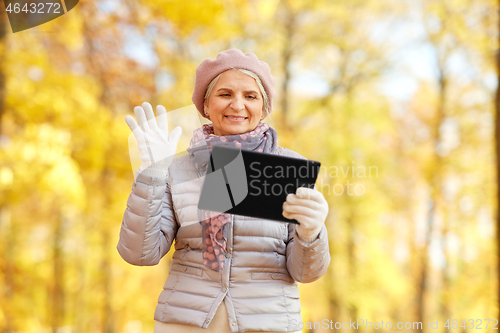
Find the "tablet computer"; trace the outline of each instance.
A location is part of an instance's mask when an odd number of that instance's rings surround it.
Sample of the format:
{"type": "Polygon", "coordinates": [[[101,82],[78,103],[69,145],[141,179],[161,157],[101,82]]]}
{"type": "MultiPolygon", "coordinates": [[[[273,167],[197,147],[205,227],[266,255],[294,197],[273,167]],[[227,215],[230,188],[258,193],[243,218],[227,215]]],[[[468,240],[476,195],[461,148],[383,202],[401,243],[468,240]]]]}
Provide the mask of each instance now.
{"type": "Polygon", "coordinates": [[[213,146],[199,201],[198,208],[203,210],[240,215],[271,220],[298,224],[297,220],[284,218],[282,205],[286,200],[286,196],[290,193],[295,193],[298,187],[314,188],[321,162],[243,150],[220,146],[213,146]]]}

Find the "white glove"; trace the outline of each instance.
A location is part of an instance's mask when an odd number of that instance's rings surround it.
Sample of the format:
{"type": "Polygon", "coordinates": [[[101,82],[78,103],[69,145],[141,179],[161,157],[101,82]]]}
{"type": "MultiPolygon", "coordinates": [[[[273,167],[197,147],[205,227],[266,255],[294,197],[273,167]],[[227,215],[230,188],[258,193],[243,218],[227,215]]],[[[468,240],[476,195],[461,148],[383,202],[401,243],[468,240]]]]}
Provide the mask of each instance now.
{"type": "Polygon", "coordinates": [[[168,168],[174,157],[179,139],[182,133],[182,128],[178,126],[169,134],[166,113],[166,109],[160,105],[157,106],[157,122],[151,104],[146,102],[139,106],[135,107],[134,110],[139,126],[132,116],[128,115],[124,119],[132,131],[137,141],[139,151],[142,164],[138,171],[139,172],[145,171],[148,175],[160,177],[166,176],[168,168]]]}
{"type": "Polygon", "coordinates": [[[299,187],[296,192],[296,194],[288,194],[285,202],[283,205],[283,215],[285,218],[297,220],[300,224],[296,226],[296,231],[300,239],[306,243],[311,243],[316,239],[320,232],[328,214],[328,204],[322,193],[314,189],[299,187]]]}

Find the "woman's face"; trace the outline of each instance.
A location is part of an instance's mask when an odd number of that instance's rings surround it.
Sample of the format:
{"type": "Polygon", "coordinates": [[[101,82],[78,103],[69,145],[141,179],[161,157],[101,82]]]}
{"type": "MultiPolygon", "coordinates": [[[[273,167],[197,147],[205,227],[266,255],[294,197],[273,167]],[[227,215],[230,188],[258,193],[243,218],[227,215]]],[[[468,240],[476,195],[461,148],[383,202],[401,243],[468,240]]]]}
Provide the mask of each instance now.
{"type": "Polygon", "coordinates": [[[246,74],[236,70],[228,70],[221,74],[208,99],[208,106],[206,102],[204,108],[213,124],[215,135],[220,136],[235,135],[249,132],[255,129],[261,119],[263,112],[263,100],[259,89],[255,79],[246,74]]]}

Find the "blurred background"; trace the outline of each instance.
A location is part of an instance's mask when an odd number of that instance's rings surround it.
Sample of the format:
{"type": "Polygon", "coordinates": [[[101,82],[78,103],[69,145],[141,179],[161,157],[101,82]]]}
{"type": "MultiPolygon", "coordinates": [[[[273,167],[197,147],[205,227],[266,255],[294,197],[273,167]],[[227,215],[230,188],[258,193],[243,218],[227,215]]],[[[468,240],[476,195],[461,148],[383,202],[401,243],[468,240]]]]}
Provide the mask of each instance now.
{"type": "MultiPolygon", "coordinates": [[[[495,132],[495,100],[497,85],[495,58],[498,42],[498,3],[491,0],[181,0],[83,0],[68,14],[40,26],[13,34],[3,4],[0,15],[0,289],[0,332],[122,332],[126,333],[153,332],[155,305],[169,271],[171,252],[155,267],[135,267],[123,261],[116,250],[122,218],[134,178],[129,158],[127,126],[123,118],[145,101],[173,110],[191,105],[196,68],[205,57],[214,59],[219,52],[231,48],[254,53],[269,64],[277,81],[274,111],[268,122],[278,130],[280,145],[323,163],[317,186],[331,205],[327,222],[332,260],[326,275],[312,284],[300,285],[304,322],[364,320],[372,322],[423,322],[423,329],[401,329],[412,332],[444,332],[446,319],[457,320],[455,332],[472,331],[459,326],[465,321],[483,319],[482,332],[487,332],[485,319],[498,319],[497,190],[495,132]],[[429,329],[429,321],[439,321],[439,329],[429,329]]],[[[302,332],[345,331],[315,327],[302,332]]],[[[358,332],[377,331],[364,326],[358,332]]]]}

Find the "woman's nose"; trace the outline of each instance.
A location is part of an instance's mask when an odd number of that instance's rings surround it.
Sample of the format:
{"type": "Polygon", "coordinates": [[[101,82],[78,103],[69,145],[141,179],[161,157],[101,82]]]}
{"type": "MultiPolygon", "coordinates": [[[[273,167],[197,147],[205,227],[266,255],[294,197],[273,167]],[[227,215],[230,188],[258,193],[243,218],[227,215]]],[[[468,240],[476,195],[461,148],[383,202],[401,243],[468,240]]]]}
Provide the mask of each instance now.
{"type": "Polygon", "coordinates": [[[235,96],[232,101],[231,103],[231,107],[236,111],[240,111],[244,109],[244,102],[243,98],[239,96],[235,96]]]}

